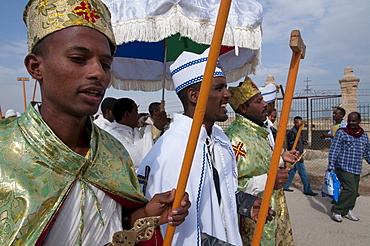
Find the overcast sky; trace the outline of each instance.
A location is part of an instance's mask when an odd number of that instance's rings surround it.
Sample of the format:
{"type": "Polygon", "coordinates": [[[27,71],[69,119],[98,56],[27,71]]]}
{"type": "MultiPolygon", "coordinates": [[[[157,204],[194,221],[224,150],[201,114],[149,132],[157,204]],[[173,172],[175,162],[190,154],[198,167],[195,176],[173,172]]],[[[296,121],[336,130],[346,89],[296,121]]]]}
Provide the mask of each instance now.
{"type": "MultiPolygon", "coordinates": [[[[276,84],[285,85],[292,52],[289,47],[290,31],[296,29],[300,30],[304,41],[307,47],[305,59],[301,61],[295,93],[300,94],[308,85],[311,90],[318,94],[340,94],[340,87],[338,82],[344,74],[344,69],[348,66],[353,67],[355,75],[360,79],[359,90],[360,100],[370,101],[360,95],[370,95],[370,2],[366,0],[347,1],[343,0],[313,0],[309,1],[293,0],[281,0],[277,1],[259,0],[264,9],[263,30],[262,59],[257,74],[250,76],[258,86],[262,86],[269,74],[274,75],[276,84]],[[308,77],[309,83],[305,82],[308,77]]],[[[3,3],[0,13],[1,24],[0,29],[0,103],[3,113],[10,108],[23,113],[23,99],[21,82],[17,81],[17,77],[30,77],[23,66],[23,58],[27,54],[26,29],[22,19],[23,9],[28,0],[16,0],[3,3]]],[[[161,92],[152,93],[132,92],[126,92],[113,89],[108,89],[106,96],[121,97],[131,97],[140,105],[139,112],[146,112],[149,102],[161,100],[161,92]]],[[[168,113],[180,111],[181,107],[174,92],[166,92],[165,96],[168,113]]],[[[33,81],[26,82],[27,103],[31,100],[33,88],[33,81]]],[[[41,99],[38,92],[35,99],[41,99]]]]}

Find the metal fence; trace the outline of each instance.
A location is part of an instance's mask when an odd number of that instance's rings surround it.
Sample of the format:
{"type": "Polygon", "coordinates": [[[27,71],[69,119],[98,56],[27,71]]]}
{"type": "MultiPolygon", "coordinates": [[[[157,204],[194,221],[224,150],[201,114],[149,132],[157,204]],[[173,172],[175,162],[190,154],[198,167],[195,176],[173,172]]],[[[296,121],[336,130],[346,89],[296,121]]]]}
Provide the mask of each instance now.
{"type": "MultiPolygon", "coordinates": [[[[322,97],[315,96],[309,97],[297,97],[293,98],[288,129],[293,128],[293,118],[296,116],[301,116],[305,122],[305,126],[303,130],[303,136],[309,143],[308,149],[319,150],[325,150],[330,148],[330,140],[325,140],[320,138],[322,132],[328,132],[331,128],[333,124],[332,115],[333,109],[337,106],[341,104],[341,95],[333,95],[322,97]]],[[[370,130],[370,103],[361,103],[357,105],[357,109],[351,111],[358,111],[362,117],[361,125],[368,133],[370,130]]],[[[282,99],[278,99],[278,113],[281,112],[282,99]]],[[[345,117],[346,120],[347,115],[345,117]]]]}
{"type": "MultiPolygon", "coordinates": [[[[305,158],[305,164],[308,175],[314,188],[319,189],[322,184],[323,176],[328,164],[327,160],[331,142],[330,140],[325,140],[320,138],[322,132],[328,132],[331,128],[333,124],[332,116],[333,108],[341,103],[341,95],[333,95],[329,96],[294,97],[292,103],[287,129],[288,130],[293,127],[293,118],[296,116],[301,116],[305,122],[305,126],[302,132],[304,139],[308,141],[309,144],[305,147],[307,151],[305,158]]],[[[362,118],[361,125],[369,135],[370,127],[370,102],[357,103],[357,111],[361,114],[362,118]]],[[[229,119],[224,122],[217,122],[224,130],[227,129],[230,124],[235,118],[235,113],[231,110],[228,111],[229,119]]],[[[365,177],[370,185],[370,165],[366,165],[364,161],[363,170],[361,177],[365,177]]],[[[278,98],[276,105],[278,114],[278,118],[274,125],[278,128],[278,121],[282,106],[282,99],[278,98]]],[[[301,185],[298,174],[293,184],[301,185]]],[[[367,186],[363,189],[368,189],[370,186],[367,186]]]]}

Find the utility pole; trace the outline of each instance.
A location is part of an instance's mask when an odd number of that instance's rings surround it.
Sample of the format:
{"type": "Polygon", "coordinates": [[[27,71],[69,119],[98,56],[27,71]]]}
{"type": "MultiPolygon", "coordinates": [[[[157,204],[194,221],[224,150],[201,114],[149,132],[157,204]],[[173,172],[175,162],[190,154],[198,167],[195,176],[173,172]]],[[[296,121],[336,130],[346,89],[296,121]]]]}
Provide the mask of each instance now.
{"type": "Polygon", "coordinates": [[[305,88],[306,92],[306,96],[308,97],[308,94],[310,90],[309,86],[309,82],[310,82],[312,81],[308,79],[308,78],[307,76],[306,80],[302,81],[305,82],[306,82],[306,90],[305,88]]]}
{"type": "Polygon", "coordinates": [[[304,79],[304,82],[306,82],[306,107],[307,115],[306,113],[307,121],[307,130],[308,140],[309,146],[311,146],[312,140],[312,129],[309,116],[309,92],[310,90],[309,86],[309,82],[311,82],[312,81],[308,79],[308,76],[305,81],[304,79]]]}

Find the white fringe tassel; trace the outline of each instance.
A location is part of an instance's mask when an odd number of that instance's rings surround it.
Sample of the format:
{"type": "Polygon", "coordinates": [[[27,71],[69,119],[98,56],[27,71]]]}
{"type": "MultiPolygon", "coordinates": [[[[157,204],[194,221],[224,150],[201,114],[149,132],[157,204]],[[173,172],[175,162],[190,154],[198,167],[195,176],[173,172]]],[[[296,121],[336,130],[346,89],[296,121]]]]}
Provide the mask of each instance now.
{"type": "MultiPolygon", "coordinates": [[[[113,28],[115,33],[117,45],[134,41],[157,42],[165,38],[178,33],[198,43],[205,44],[210,44],[212,39],[215,25],[214,21],[206,19],[193,19],[186,16],[181,7],[176,3],[165,15],[143,18],[137,18],[113,23],[113,28]]],[[[254,28],[250,26],[231,26],[227,24],[223,38],[222,45],[229,46],[235,46],[235,44],[242,48],[247,48],[255,50],[260,49],[261,46],[262,36],[261,26],[254,28]],[[235,36],[239,40],[234,40],[235,36]]]]}

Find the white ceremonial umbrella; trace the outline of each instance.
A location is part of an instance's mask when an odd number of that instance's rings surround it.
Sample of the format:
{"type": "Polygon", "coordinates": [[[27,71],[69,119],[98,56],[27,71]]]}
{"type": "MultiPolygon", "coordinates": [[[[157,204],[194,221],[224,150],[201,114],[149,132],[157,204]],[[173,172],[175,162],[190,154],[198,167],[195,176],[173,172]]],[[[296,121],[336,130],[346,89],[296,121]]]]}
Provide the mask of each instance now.
{"type": "MultiPolygon", "coordinates": [[[[112,79],[112,86],[117,89],[126,90],[157,91],[161,89],[174,90],[169,67],[177,57],[184,50],[201,53],[207,48],[211,42],[220,1],[190,0],[103,0],[111,12],[112,16],[112,21],[118,47],[112,67],[113,74],[112,79]]],[[[261,27],[262,21],[262,6],[255,0],[234,0],[231,4],[229,17],[223,40],[219,59],[227,78],[227,82],[234,82],[256,71],[257,64],[259,66],[262,35],[261,27]]]]}

